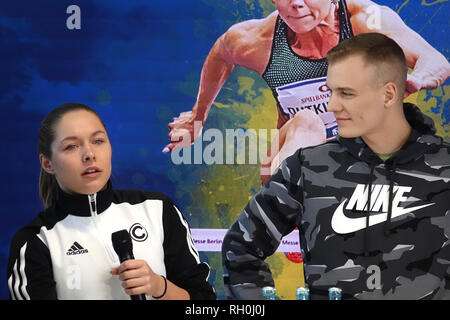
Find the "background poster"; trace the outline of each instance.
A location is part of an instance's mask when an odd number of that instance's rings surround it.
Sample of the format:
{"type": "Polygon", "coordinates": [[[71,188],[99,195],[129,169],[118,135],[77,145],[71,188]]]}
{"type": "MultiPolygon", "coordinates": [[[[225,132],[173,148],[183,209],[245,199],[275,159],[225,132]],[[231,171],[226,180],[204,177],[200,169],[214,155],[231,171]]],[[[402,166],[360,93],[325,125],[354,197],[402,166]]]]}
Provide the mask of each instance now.
{"type": "MultiPolygon", "coordinates": [[[[164,192],[175,200],[193,229],[227,229],[260,187],[259,164],[217,164],[195,163],[192,153],[192,164],[174,164],[169,154],[163,154],[162,150],[168,142],[168,123],[181,112],[191,110],[196,98],[202,65],[215,40],[236,22],[265,17],[276,9],[271,0],[195,0],[187,1],[177,0],[159,1],[137,0],[121,1],[91,0],[81,1],[53,0],[30,1],[2,1],[0,9],[0,111],[2,122],[0,128],[2,181],[0,185],[0,276],[0,299],[9,299],[6,277],[6,266],[11,238],[18,228],[29,222],[42,208],[38,193],[39,162],[37,152],[37,135],[40,122],[48,111],[64,102],[79,102],[93,107],[105,121],[113,147],[113,168],[112,183],[115,188],[144,189],[164,192]],[[75,4],[81,11],[80,29],[67,28],[68,7],[75,4]]],[[[259,74],[237,66],[216,99],[203,129],[215,128],[225,133],[226,129],[276,129],[277,112],[272,94],[259,74]]],[[[398,13],[405,23],[448,59],[449,55],[448,30],[449,0],[380,0],[375,3],[388,6],[398,13]]],[[[435,90],[423,90],[410,96],[407,101],[416,103],[423,112],[434,119],[439,135],[450,141],[449,81],[435,90]]],[[[278,296],[282,299],[295,299],[295,287],[303,284],[302,263],[292,263],[285,253],[279,252],[268,259],[276,284],[278,296]]],[[[219,252],[201,251],[199,256],[211,266],[210,280],[220,300],[225,298],[222,277],[221,257],[219,252]]]]}

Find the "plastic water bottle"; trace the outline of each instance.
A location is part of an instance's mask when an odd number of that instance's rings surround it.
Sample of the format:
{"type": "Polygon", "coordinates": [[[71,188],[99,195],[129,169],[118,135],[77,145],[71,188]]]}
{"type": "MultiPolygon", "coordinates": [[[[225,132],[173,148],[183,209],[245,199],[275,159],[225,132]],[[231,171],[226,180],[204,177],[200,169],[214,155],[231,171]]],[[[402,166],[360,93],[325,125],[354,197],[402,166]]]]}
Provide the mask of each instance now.
{"type": "Polygon", "coordinates": [[[309,289],[305,287],[297,287],[296,290],[296,300],[309,300],[309,289]]]}
{"type": "Polygon", "coordinates": [[[329,300],[341,300],[342,298],[342,289],[336,287],[332,287],[328,289],[329,296],[329,300]]]}
{"type": "Polygon", "coordinates": [[[270,286],[267,286],[262,288],[263,298],[265,300],[276,300],[275,295],[276,290],[275,288],[270,286]]]}

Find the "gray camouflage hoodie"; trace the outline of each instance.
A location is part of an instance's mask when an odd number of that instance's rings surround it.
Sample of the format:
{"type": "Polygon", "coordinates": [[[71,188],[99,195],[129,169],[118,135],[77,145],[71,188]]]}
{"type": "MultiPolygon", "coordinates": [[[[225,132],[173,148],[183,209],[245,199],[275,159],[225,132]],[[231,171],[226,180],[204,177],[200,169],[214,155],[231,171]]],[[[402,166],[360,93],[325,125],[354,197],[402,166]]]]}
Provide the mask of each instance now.
{"type": "Polygon", "coordinates": [[[311,299],[328,299],[328,288],[337,286],[342,289],[342,299],[450,299],[450,145],[436,135],[432,120],[421,113],[417,107],[410,104],[404,104],[405,115],[413,129],[408,140],[401,149],[384,163],[359,137],[350,139],[339,137],[334,141],[317,146],[301,149],[283,162],[268,182],[251,200],[231,227],[223,241],[222,253],[224,282],[229,298],[242,299],[262,299],[261,287],[275,285],[270,270],[264,259],[275,252],[283,236],[291,232],[295,227],[299,229],[305,279],[305,284],[310,290],[311,299]]]}

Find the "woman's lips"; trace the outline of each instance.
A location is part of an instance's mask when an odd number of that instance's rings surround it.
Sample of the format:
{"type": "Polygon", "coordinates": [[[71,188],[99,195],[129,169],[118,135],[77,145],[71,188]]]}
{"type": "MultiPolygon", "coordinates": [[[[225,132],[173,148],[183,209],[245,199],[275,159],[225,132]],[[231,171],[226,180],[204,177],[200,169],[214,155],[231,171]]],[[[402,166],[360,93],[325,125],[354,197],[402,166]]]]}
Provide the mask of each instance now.
{"type": "Polygon", "coordinates": [[[99,168],[95,167],[89,167],[83,172],[82,176],[85,177],[92,178],[96,177],[101,174],[101,170],[99,168]]]}
{"type": "Polygon", "coordinates": [[[94,178],[100,175],[102,173],[98,171],[91,173],[87,173],[83,174],[83,177],[94,178]]]}
{"type": "Polygon", "coordinates": [[[311,17],[313,15],[309,14],[305,14],[307,15],[299,16],[290,16],[290,18],[295,20],[299,20],[303,19],[307,17],[311,17]]]}

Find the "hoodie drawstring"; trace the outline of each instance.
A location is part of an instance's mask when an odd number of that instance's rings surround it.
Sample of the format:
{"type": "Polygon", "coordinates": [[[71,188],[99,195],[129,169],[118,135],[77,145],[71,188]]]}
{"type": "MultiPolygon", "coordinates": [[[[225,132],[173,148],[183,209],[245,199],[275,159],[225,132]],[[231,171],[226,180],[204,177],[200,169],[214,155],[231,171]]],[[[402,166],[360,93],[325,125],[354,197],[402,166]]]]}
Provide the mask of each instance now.
{"type": "Polygon", "coordinates": [[[371,205],[372,185],[372,177],[374,172],[375,164],[371,164],[368,185],[368,199],[366,215],[366,223],[364,237],[364,255],[367,257],[369,255],[368,248],[368,235],[370,211],[371,205]]]}
{"type": "MultiPolygon", "coordinates": [[[[386,165],[386,173],[387,171],[386,177],[389,181],[389,188],[388,209],[387,218],[384,225],[384,235],[387,236],[390,234],[390,229],[392,214],[392,207],[394,188],[394,176],[396,168],[396,160],[394,159],[389,167],[386,165]]],[[[372,204],[371,202],[372,190],[372,181],[374,170],[376,165],[372,164],[370,167],[370,171],[368,185],[368,197],[366,215],[366,223],[364,237],[364,255],[367,257],[369,254],[368,248],[369,236],[368,228],[369,230],[369,224],[370,212],[372,204]]]]}
{"type": "Polygon", "coordinates": [[[390,228],[392,213],[393,190],[394,182],[393,180],[396,168],[396,163],[395,158],[392,163],[392,166],[388,169],[387,170],[387,179],[389,179],[390,183],[389,189],[389,193],[388,212],[387,219],[384,225],[384,232],[385,236],[388,236],[390,232],[390,228]]]}

